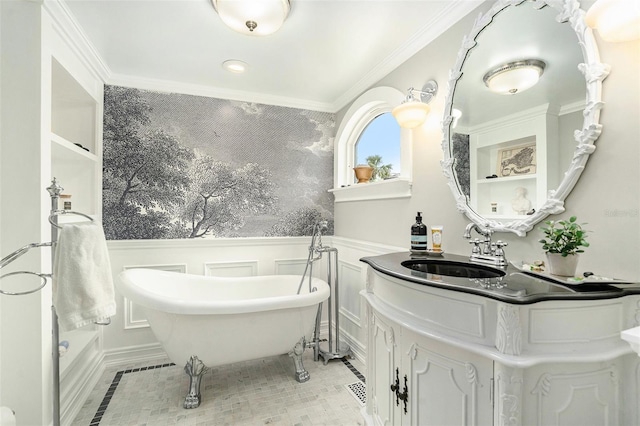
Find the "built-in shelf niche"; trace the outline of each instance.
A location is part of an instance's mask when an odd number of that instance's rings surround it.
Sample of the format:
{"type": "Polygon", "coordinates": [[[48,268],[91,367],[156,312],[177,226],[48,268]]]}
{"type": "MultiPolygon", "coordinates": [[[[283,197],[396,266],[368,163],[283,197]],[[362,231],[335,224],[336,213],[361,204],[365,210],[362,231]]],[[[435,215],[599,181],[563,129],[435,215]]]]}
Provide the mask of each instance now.
{"type": "Polygon", "coordinates": [[[51,70],[52,74],[51,133],[73,144],[79,143],[95,155],[96,147],[96,134],[97,102],[56,59],[52,58],[51,70]]]}
{"type": "Polygon", "coordinates": [[[532,209],[539,209],[541,204],[545,202],[548,190],[555,187],[559,181],[558,176],[558,110],[547,104],[526,111],[468,129],[464,133],[469,134],[470,176],[470,204],[473,209],[484,217],[492,219],[523,219],[525,215],[519,215],[512,209],[512,201],[516,196],[516,188],[524,188],[532,209]],[[531,145],[535,146],[535,172],[502,176],[498,169],[498,155],[500,150],[513,149],[531,145]],[[495,178],[486,178],[494,174],[500,176],[495,178]],[[496,211],[492,210],[492,203],[496,204],[496,211]]]}
{"type": "MultiPolygon", "coordinates": [[[[64,188],[63,194],[71,195],[72,210],[95,216],[99,207],[97,196],[100,185],[98,169],[100,165],[100,159],[97,154],[98,121],[99,103],[59,61],[52,57],[51,62],[51,173],[64,188]]],[[[59,222],[83,220],[78,216],[59,216],[59,222]]]]}

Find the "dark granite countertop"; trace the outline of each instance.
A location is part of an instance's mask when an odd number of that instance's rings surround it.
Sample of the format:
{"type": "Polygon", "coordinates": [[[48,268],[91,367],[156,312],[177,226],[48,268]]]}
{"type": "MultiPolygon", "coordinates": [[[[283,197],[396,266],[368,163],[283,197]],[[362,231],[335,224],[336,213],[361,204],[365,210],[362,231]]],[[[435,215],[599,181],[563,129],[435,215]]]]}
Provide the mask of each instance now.
{"type": "Polygon", "coordinates": [[[535,276],[530,273],[524,272],[511,264],[506,267],[499,267],[474,263],[470,263],[468,257],[454,254],[445,254],[439,257],[420,255],[412,255],[409,251],[376,256],[364,257],[359,259],[375,270],[383,274],[417,284],[478,295],[513,304],[529,304],[549,300],[595,300],[617,298],[629,295],[640,295],[640,283],[617,281],[588,282],[572,284],[557,281],[550,277],[535,276]],[[402,262],[423,259],[429,261],[444,262],[449,265],[468,264],[491,270],[498,270],[504,272],[504,276],[499,278],[468,278],[464,276],[452,276],[411,269],[402,265],[402,262]]]}

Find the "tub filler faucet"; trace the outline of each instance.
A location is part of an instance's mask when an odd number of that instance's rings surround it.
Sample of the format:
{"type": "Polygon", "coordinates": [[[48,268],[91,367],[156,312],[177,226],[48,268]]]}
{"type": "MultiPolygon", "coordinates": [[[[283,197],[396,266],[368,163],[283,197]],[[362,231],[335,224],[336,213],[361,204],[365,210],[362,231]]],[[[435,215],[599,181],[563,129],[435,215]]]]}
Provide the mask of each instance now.
{"type": "Polygon", "coordinates": [[[486,263],[498,266],[506,266],[507,264],[506,256],[503,248],[509,244],[500,240],[493,242],[491,237],[494,231],[487,225],[482,227],[472,222],[466,226],[463,238],[470,240],[469,243],[473,245],[470,261],[481,263],[486,263]],[[471,232],[473,229],[484,238],[481,240],[477,238],[471,240],[471,232]]]}

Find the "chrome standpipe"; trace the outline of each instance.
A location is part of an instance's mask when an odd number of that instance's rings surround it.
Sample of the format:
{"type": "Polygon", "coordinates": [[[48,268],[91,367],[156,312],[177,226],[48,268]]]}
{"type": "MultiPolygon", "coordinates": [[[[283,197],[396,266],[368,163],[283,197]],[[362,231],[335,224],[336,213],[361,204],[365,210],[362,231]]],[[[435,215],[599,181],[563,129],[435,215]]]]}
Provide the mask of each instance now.
{"type": "Polygon", "coordinates": [[[328,341],[320,343],[319,356],[322,357],[325,365],[332,359],[341,359],[347,357],[352,357],[353,353],[348,345],[340,341],[339,310],[339,297],[338,262],[338,253],[337,249],[325,246],[321,248],[321,252],[328,252],[328,267],[327,265],[328,276],[327,281],[330,286],[330,294],[328,300],[328,317],[329,321],[328,332],[328,341]],[[335,326],[335,339],[334,341],[332,330],[332,321],[335,326]],[[332,279],[332,269],[335,269],[333,284],[331,287],[332,279]],[[332,268],[332,254],[334,261],[334,268],[332,268]],[[332,309],[335,305],[335,310],[332,309]]]}

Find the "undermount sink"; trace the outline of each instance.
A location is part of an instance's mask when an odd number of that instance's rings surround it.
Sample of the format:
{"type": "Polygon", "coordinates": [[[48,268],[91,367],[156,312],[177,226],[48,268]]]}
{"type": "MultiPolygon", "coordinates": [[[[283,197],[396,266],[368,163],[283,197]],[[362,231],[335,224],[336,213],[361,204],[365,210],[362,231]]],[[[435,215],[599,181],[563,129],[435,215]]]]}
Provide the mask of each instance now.
{"type": "Polygon", "coordinates": [[[421,272],[455,277],[468,278],[497,278],[505,276],[505,271],[489,266],[452,261],[431,259],[413,259],[401,262],[401,265],[412,270],[421,272]]]}

